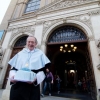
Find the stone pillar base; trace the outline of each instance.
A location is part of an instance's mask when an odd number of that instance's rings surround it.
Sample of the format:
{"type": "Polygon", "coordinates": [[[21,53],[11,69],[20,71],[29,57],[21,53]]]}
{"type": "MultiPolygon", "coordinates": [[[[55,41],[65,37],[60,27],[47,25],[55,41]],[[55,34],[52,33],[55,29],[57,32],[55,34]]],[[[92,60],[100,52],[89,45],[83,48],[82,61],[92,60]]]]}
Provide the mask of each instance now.
{"type": "Polygon", "coordinates": [[[5,89],[2,94],[1,100],[9,100],[9,98],[10,90],[5,89]]]}

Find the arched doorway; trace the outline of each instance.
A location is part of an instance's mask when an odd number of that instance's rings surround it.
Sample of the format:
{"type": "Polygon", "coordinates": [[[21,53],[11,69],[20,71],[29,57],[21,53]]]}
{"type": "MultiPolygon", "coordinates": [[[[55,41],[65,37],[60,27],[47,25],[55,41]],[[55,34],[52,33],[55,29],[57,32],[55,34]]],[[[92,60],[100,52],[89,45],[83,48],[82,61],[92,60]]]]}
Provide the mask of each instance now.
{"type": "Polygon", "coordinates": [[[85,92],[87,95],[89,92],[92,98],[96,98],[96,91],[94,75],[91,59],[89,52],[88,44],[88,40],[87,37],[82,30],[74,26],[68,25],[60,27],[53,31],[51,35],[49,36],[47,46],[47,54],[52,63],[52,67],[51,69],[53,74],[55,75],[59,75],[62,81],[61,84],[61,92],[63,93],[67,92],[68,93],[69,91],[78,93],[85,92]],[[81,85],[81,89],[79,89],[78,84],[79,79],[83,84],[81,85]]]}
{"type": "MultiPolygon", "coordinates": [[[[20,37],[16,42],[13,48],[12,53],[10,58],[11,58],[16,54],[23,49],[26,44],[26,40],[28,36],[22,36],[24,37],[20,37]]],[[[6,73],[3,84],[2,88],[5,89],[6,87],[6,86],[8,79],[10,68],[11,68],[10,65],[8,65],[6,73]]]]}

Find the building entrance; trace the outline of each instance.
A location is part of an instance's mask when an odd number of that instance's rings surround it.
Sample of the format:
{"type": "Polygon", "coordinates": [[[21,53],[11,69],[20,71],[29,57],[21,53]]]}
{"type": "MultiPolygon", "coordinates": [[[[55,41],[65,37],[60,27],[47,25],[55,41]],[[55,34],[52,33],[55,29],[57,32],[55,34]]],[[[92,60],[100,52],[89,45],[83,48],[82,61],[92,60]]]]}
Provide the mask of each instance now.
{"type": "Polygon", "coordinates": [[[94,75],[91,58],[89,53],[88,42],[87,38],[83,32],[79,29],[75,27],[71,26],[63,26],[65,27],[61,27],[54,31],[50,36],[48,40],[47,47],[47,55],[51,61],[52,62],[52,66],[51,69],[53,74],[55,78],[54,86],[53,87],[53,91],[57,91],[56,84],[56,77],[58,74],[61,80],[60,89],[60,91],[63,93],[73,92],[73,91],[77,93],[83,93],[90,94],[91,98],[96,99],[95,94],[96,96],[96,91],[94,75]]]}

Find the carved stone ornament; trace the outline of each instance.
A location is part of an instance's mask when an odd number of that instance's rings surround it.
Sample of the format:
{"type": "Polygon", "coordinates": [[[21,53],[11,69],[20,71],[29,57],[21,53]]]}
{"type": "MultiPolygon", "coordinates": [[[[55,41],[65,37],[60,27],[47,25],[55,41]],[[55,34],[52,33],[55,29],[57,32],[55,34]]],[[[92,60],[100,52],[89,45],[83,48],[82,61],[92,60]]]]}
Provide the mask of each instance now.
{"type": "Polygon", "coordinates": [[[1,46],[0,47],[0,69],[2,69],[2,64],[3,54],[3,50],[1,46]]]}
{"type": "Polygon", "coordinates": [[[10,31],[12,31],[13,34],[18,33],[22,33],[27,32],[31,33],[35,31],[35,27],[33,26],[24,26],[26,27],[13,28],[9,28],[7,29],[8,33],[10,31]]]}
{"type": "Polygon", "coordinates": [[[89,39],[89,41],[94,41],[95,40],[93,35],[92,35],[88,37],[89,39]]]}
{"type": "Polygon", "coordinates": [[[100,39],[96,40],[95,41],[97,47],[99,57],[100,55],[100,39]]]}
{"type": "Polygon", "coordinates": [[[56,23],[60,22],[58,21],[63,21],[63,19],[55,19],[57,20],[53,20],[44,22],[43,33],[43,37],[45,33],[48,29],[49,28],[56,23]]]}
{"type": "Polygon", "coordinates": [[[39,14],[48,12],[58,10],[65,8],[67,8],[80,5],[82,4],[91,3],[95,1],[100,1],[98,0],[57,0],[48,5],[44,7],[37,12],[36,11],[37,15],[39,12],[39,14]]]}
{"type": "Polygon", "coordinates": [[[91,20],[89,14],[88,16],[88,12],[87,14],[78,15],[76,16],[68,17],[67,20],[71,20],[70,19],[81,22],[87,25],[91,30],[92,32],[93,30],[91,20]]]}
{"type": "Polygon", "coordinates": [[[97,68],[100,70],[100,64],[96,66],[98,67],[97,68]]]}
{"type": "Polygon", "coordinates": [[[89,12],[89,14],[88,12],[89,16],[96,15],[100,15],[100,7],[98,10],[94,10],[89,12]]]}

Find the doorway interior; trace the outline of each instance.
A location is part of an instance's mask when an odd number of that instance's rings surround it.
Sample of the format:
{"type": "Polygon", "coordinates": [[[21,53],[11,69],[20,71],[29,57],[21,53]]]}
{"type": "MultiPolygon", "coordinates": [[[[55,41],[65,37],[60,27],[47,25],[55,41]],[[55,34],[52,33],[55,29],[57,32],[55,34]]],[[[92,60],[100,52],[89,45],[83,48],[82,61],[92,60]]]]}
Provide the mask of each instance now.
{"type": "MultiPolygon", "coordinates": [[[[94,75],[92,67],[92,64],[88,50],[88,43],[86,42],[75,42],[77,43],[73,42],[75,43],[69,43],[53,44],[48,44],[47,47],[47,55],[51,61],[52,63],[51,70],[54,76],[59,75],[60,79],[62,80],[61,82],[60,91],[64,93],[72,92],[80,94],[81,93],[86,93],[86,95],[91,92],[95,94],[96,93],[95,88],[95,84],[94,75]],[[79,79],[82,83],[85,81],[86,82],[91,82],[88,85],[90,86],[85,88],[87,89],[85,91],[84,88],[83,84],[82,85],[81,91],[78,86],[79,79]]],[[[56,89],[54,86],[53,89],[54,93],[56,90],[56,89]]],[[[55,82],[56,84],[56,81],[55,82]]],[[[87,86],[87,83],[86,84],[87,86]]]]}

